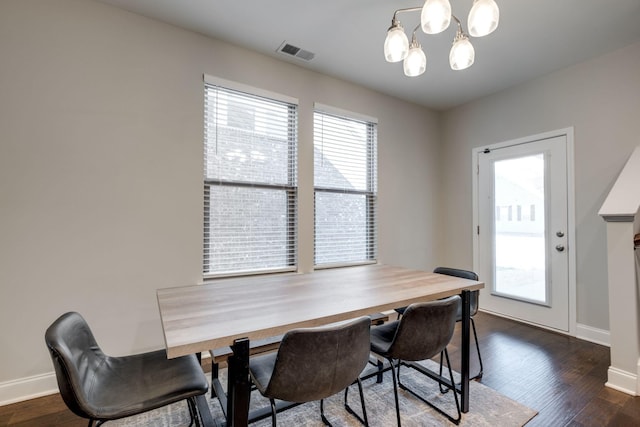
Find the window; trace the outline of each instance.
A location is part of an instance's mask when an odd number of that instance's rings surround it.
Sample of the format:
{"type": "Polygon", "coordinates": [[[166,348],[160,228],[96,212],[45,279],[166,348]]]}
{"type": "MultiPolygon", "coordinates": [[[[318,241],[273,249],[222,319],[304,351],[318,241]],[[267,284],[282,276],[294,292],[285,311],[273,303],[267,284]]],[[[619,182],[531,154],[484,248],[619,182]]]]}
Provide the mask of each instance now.
{"type": "Polygon", "coordinates": [[[348,265],[375,261],[377,254],[376,224],[377,162],[377,125],[374,119],[351,118],[351,114],[346,115],[331,108],[317,105],[314,114],[314,169],[315,233],[315,266],[348,265]]]}
{"type": "Polygon", "coordinates": [[[294,270],[297,262],[296,232],[297,180],[297,101],[271,94],[264,96],[251,89],[205,76],[205,153],[204,188],[204,247],[203,274],[207,276],[294,270]]]}

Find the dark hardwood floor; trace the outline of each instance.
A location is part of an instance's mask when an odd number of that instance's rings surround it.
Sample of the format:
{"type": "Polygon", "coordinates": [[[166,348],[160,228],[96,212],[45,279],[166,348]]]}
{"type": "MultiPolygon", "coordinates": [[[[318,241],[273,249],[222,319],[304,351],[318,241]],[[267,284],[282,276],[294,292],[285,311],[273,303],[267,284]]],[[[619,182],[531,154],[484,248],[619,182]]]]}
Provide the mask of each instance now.
{"type": "MultiPolygon", "coordinates": [[[[640,397],[633,397],[604,386],[610,361],[609,348],[545,330],[483,313],[477,313],[476,324],[484,366],[484,375],[480,381],[485,385],[539,412],[526,427],[585,426],[601,427],[606,426],[640,426],[640,397]]],[[[478,372],[474,349],[472,349],[471,374],[478,372]]],[[[459,351],[449,346],[450,351],[459,361],[459,351]]]]}
{"type": "MultiPolygon", "coordinates": [[[[481,382],[509,397],[538,411],[538,415],[528,423],[526,427],[585,426],[640,426],[640,397],[633,397],[605,387],[609,362],[609,348],[479,312],[476,322],[484,365],[484,375],[481,382]]],[[[0,407],[0,426],[87,426],[86,421],[77,417],[66,408],[59,395],[54,395],[0,407]]],[[[455,369],[459,369],[459,349],[453,344],[458,341],[455,336],[449,349],[455,369]]],[[[474,349],[472,355],[472,374],[478,368],[474,349]]]]}

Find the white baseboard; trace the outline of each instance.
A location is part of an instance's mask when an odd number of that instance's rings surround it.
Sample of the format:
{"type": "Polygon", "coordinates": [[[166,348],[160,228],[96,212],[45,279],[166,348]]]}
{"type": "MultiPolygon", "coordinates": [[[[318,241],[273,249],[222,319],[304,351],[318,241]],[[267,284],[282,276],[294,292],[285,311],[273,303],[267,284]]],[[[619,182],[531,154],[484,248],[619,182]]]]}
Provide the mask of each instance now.
{"type": "Polygon", "coordinates": [[[480,311],[496,316],[505,318],[540,328],[575,337],[582,340],[588,341],[593,343],[610,347],[610,333],[608,330],[604,330],[581,324],[576,324],[576,331],[574,336],[572,333],[562,331],[534,323],[525,321],[521,319],[487,310],[480,309],[480,311]]]}
{"type": "Polygon", "coordinates": [[[637,375],[629,372],[623,371],[619,369],[613,367],[609,367],[608,372],[608,380],[605,384],[606,386],[630,395],[635,396],[637,395],[636,391],[637,383],[637,375]]]}
{"type": "Polygon", "coordinates": [[[50,373],[23,378],[0,383],[0,406],[6,405],[31,399],[47,395],[53,394],[58,392],[57,382],[54,371],[50,373]]]}
{"type": "Polygon", "coordinates": [[[610,347],[610,333],[608,330],[604,330],[581,324],[577,324],[576,331],[576,338],[577,338],[605,346],[610,347]]]}

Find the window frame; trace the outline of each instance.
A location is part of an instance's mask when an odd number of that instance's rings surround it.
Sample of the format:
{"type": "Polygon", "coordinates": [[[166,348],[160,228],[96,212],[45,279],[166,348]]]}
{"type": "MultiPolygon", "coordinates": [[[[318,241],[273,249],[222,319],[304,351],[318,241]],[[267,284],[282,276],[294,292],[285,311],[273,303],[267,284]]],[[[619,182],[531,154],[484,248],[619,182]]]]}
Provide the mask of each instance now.
{"type": "Polygon", "coordinates": [[[323,114],[355,122],[364,123],[367,129],[366,154],[366,190],[329,187],[316,185],[316,176],[314,171],[313,183],[314,199],[314,248],[313,261],[314,269],[321,269],[373,264],[377,263],[378,250],[377,239],[377,161],[378,157],[377,148],[377,132],[378,120],[372,117],[319,103],[315,103],[313,113],[313,130],[314,164],[315,166],[316,138],[315,132],[316,126],[316,114],[323,114]],[[318,263],[317,256],[317,212],[316,199],[318,193],[348,194],[365,196],[366,216],[366,237],[367,246],[365,250],[367,259],[356,261],[345,261],[318,263]]]}
{"type": "Polygon", "coordinates": [[[297,163],[299,115],[299,104],[298,99],[205,74],[203,78],[204,99],[203,106],[204,127],[203,144],[204,151],[203,174],[203,237],[202,272],[204,280],[222,277],[242,276],[259,274],[296,271],[298,267],[298,232],[297,228],[298,220],[298,167],[297,163]],[[287,149],[287,184],[272,183],[248,180],[249,181],[207,177],[207,161],[209,116],[207,110],[208,90],[219,88],[228,93],[236,93],[260,98],[280,104],[286,104],[288,108],[289,125],[287,130],[289,145],[287,149]],[[210,249],[211,233],[207,223],[211,217],[211,190],[213,186],[251,189],[282,190],[286,195],[286,227],[283,231],[286,235],[286,255],[287,265],[262,268],[255,268],[231,270],[213,270],[209,269],[208,261],[212,255],[210,249]]]}

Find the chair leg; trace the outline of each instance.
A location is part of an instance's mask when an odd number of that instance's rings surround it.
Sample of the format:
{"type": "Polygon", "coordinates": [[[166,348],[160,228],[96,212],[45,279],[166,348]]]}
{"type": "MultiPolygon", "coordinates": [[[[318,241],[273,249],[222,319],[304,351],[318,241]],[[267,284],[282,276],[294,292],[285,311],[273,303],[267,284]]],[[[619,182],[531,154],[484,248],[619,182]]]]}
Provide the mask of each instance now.
{"type": "Polygon", "coordinates": [[[447,348],[444,349],[444,354],[446,358],[449,375],[451,383],[457,411],[457,419],[453,419],[447,415],[455,424],[458,424],[461,418],[461,410],[457,391],[456,393],[455,384],[449,358],[447,348]]]}
{"type": "MultiPolygon", "coordinates": [[[[440,366],[439,372],[439,376],[442,377],[443,369],[444,351],[441,351],[440,356],[440,362],[439,366],[440,366]]],[[[441,393],[444,394],[448,392],[449,390],[449,388],[443,387],[443,383],[439,383],[439,388],[441,393]]]]}
{"type": "Polygon", "coordinates": [[[275,401],[274,399],[270,399],[271,410],[272,418],[272,427],[276,427],[277,423],[276,412],[276,408],[275,401]]]}
{"type": "Polygon", "coordinates": [[[359,391],[361,403],[361,405],[363,413],[364,423],[365,427],[369,427],[368,420],[366,409],[366,405],[365,403],[363,389],[361,381],[359,377],[357,380],[359,391]]]}
{"type": "Polygon", "coordinates": [[[320,402],[320,406],[321,418],[324,424],[330,427],[332,427],[332,425],[325,416],[324,413],[324,399],[321,399],[320,402]]]}
{"type": "Polygon", "coordinates": [[[457,392],[455,388],[456,386],[453,375],[447,350],[446,347],[443,351],[447,364],[450,382],[447,384],[442,377],[441,379],[433,378],[441,384],[444,384],[448,388],[450,388],[453,392],[457,413],[457,419],[448,414],[438,407],[403,384],[398,380],[399,386],[437,411],[446,417],[455,424],[459,424],[461,417],[461,410],[457,392]]]}
{"type": "MultiPolygon", "coordinates": [[[[389,359],[388,359],[390,363],[392,375],[394,391],[395,405],[396,408],[397,422],[398,427],[401,427],[401,422],[399,406],[398,387],[398,382],[396,379],[396,375],[395,370],[393,364],[393,360],[389,359]]],[[[399,362],[398,367],[399,369],[400,364],[399,362]]]]}
{"type": "Polygon", "coordinates": [[[346,410],[360,421],[364,426],[368,427],[368,421],[362,385],[360,378],[358,377],[357,382],[359,390],[361,405],[363,413],[363,417],[360,417],[348,404],[348,393],[349,387],[346,388],[345,391],[344,405],[346,410]]]}
{"type": "MultiPolygon", "coordinates": [[[[478,359],[480,367],[478,374],[469,378],[470,380],[481,379],[483,375],[483,364],[480,351],[478,339],[475,324],[473,317],[470,318],[470,319],[475,342],[476,352],[477,350],[478,359]]],[[[441,353],[440,364],[440,374],[442,377],[442,355],[441,353]]],[[[441,385],[439,390],[443,393],[445,393],[449,390],[443,389],[441,385]]]]}
{"type": "MultiPolygon", "coordinates": [[[[370,355],[368,363],[377,367],[377,371],[376,380],[377,383],[382,383],[384,370],[383,362],[377,358],[370,355]]],[[[366,377],[369,378],[371,377],[366,377]]]]}
{"type": "Polygon", "coordinates": [[[477,353],[480,367],[479,373],[475,376],[469,379],[478,379],[482,378],[483,374],[483,364],[480,352],[479,344],[476,329],[475,322],[473,318],[472,316],[470,319],[474,336],[477,353]]]}
{"type": "Polygon", "coordinates": [[[188,398],[186,402],[188,407],[190,418],[190,422],[188,426],[188,427],[192,427],[194,423],[194,412],[193,410],[191,398],[188,398]]]}
{"type": "Polygon", "coordinates": [[[187,399],[188,409],[189,407],[190,418],[190,422],[189,427],[191,427],[194,423],[196,427],[200,427],[200,420],[199,413],[197,409],[197,404],[195,398],[196,397],[192,397],[187,399]]]}

